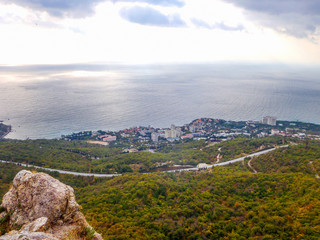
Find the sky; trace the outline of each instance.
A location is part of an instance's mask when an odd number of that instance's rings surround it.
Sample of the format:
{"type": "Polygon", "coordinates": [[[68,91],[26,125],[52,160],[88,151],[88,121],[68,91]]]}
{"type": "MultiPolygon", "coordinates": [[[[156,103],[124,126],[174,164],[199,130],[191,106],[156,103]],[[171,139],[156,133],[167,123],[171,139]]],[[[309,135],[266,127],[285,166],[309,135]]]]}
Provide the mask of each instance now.
{"type": "Polygon", "coordinates": [[[167,63],[252,62],[315,65],[320,64],[320,0],[174,0],[12,0],[0,0],[0,65],[5,66],[45,64],[106,63],[136,64],[167,63]]]}

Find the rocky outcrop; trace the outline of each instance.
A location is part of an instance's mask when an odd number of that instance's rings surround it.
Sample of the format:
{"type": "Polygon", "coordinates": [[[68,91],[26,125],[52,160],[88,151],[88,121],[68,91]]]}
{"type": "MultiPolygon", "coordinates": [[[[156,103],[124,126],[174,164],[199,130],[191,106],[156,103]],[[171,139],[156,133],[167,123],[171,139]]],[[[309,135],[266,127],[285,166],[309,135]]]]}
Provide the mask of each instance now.
{"type": "Polygon", "coordinates": [[[1,204],[5,211],[1,213],[2,219],[7,218],[10,232],[0,237],[0,240],[13,240],[17,239],[21,240],[38,239],[58,240],[61,239],[83,239],[102,240],[102,236],[94,232],[94,231],[86,221],[84,216],[80,211],[80,207],[75,200],[74,190],[70,187],[44,173],[33,173],[22,169],[16,176],[13,181],[13,186],[4,196],[1,204]]]}

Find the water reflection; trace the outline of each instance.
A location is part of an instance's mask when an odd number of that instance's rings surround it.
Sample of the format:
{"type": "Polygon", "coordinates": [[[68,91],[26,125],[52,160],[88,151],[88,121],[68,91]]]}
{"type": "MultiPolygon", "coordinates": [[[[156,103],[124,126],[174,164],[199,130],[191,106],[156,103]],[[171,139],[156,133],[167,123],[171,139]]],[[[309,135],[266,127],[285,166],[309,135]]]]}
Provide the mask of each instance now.
{"type": "Polygon", "coordinates": [[[0,67],[1,74],[0,83],[0,119],[13,125],[15,131],[8,136],[12,138],[53,138],[61,135],[84,130],[108,129],[115,130],[138,125],[152,125],[158,127],[166,127],[173,123],[180,125],[199,117],[209,117],[238,120],[259,119],[265,115],[274,115],[281,119],[298,120],[319,123],[320,103],[320,85],[316,75],[320,75],[317,69],[291,68],[280,66],[260,66],[218,65],[131,66],[82,65],[60,66],[31,66],[11,68],[0,67]]]}

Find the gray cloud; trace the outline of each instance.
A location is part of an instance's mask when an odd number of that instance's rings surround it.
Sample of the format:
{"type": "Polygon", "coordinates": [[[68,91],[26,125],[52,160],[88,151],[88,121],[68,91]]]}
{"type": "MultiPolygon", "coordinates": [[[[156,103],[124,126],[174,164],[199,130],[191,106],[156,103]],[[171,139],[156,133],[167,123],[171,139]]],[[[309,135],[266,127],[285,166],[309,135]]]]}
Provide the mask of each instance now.
{"type": "Polygon", "coordinates": [[[7,4],[11,4],[13,3],[20,6],[35,10],[46,12],[52,16],[59,17],[64,17],[81,18],[89,16],[94,13],[94,8],[98,3],[102,2],[111,1],[115,3],[118,2],[138,2],[147,3],[152,5],[171,6],[175,6],[180,7],[184,6],[184,2],[180,0],[3,0],[3,3],[7,4]]]}
{"type": "Polygon", "coordinates": [[[248,15],[251,19],[256,21],[263,25],[274,29],[280,32],[298,37],[300,38],[309,37],[313,35],[319,35],[320,17],[320,1],[318,0],[280,0],[223,0],[225,1],[247,10],[248,15]]]}
{"type": "Polygon", "coordinates": [[[70,17],[79,18],[88,16],[93,14],[95,5],[100,2],[105,1],[103,0],[47,0],[4,0],[5,3],[9,4],[13,3],[20,6],[32,9],[46,12],[51,15],[57,17],[70,17]]]}
{"type": "Polygon", "coordinates": [[[239,31],[244,30],[244,27],[241,25],[233,26],[229,26],[227,25],[223,22],[219,22],[212,25],[202,20],[194,18],[195,19],[191,19],[191,22],[195,25],[199,27],[210,29],[219,29],[227,31],[239,31]]]}
{"type": "Polygon", "coordinates": [[[183,0],[113,0],[113,2],[142,2],[147,3],[152,5],[169,6],[183,7],[185,4],[183,0]]]}
{"type": "Polygon", "coordinates": [[[120,12],[121,16],[125,19],[131,22],[140,24],[145,25],[159,26],[166,27],[181,27],[186,25],[179,15],[166,15],[150,7],[147,7],[135,6],[133,7],[129,7],[123,8],[120,12]]]}
{"type": "Polygon", "coordinates": [[[266,12],[272,14],[282,14],[291,13],[308,14],[315,15],[313,14],[320,15],[320,4],[319,0],[305,0],[307,1],[299,0],[258,0],[260,1],[252,0],[224,0],[232,3],[239,6],[249,10],[257,11],[262,12],[266,12]]]}

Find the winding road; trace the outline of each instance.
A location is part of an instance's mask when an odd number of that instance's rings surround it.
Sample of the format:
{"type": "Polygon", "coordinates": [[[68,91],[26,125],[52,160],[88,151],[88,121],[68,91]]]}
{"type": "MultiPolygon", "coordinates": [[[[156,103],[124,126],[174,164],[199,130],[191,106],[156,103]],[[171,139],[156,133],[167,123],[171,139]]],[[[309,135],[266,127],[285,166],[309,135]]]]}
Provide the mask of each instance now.
{"type": "Polygon", "coordinates": [[[67,174],[81,176],[87,176],[104,177],[112,177],[119,176],[122,174],[103,174],[85,173],[75,172],[71,171],[61,170],[49,168],[37,166],[29,164],[25,164],[21,163],[13,162],[2,160],[0,160],[1,163],[9,163],[14,164],[19,166],[35,168],[44,170],[54,172],[58,172],[63,174],[67,174]]]}
{"type": "MultiPolygon", "coordinates": [[[[119,176],[122,174],[105,174],[87,173],[83,173],[70,171],[54,169],[50,168],[42,167],[29,164],[18,163],[16,162],[12,162],[4,160],[0,160],[1,163],[9,163],[25,167],[31,167],[48,171],[54,172],[58,172],[63,174],[67,174],[79,176],[84,176],[105,177],[112,177],[119,176]]],[[[242,161],[247,157],[252,157],[257,156],[268,153],[272,151],[276,150],[276,148],[273,148],[265,150],[262,151],[247,155],[248,156],[238,158],[224,162],[214,164],[210,165],[207,165],[206,168],[207,169],[217,166],[223,166],[242,161]]],[[[196,167],[194,168],[180,169],[164,171],[162,172],[173,172],[192,171],[197,171],[200,169],[196,167]]],[[[283,147],[287,147],[287,145],[285,146],[281,146],[283,147]]]]}
{"type": "Polygon", "coordinates": [[[252,167],[251,162],[253,159],[251,159],[248,161],[248,165],[251,170],[255,173],[257,173],[257,171],[252,167]]]}

